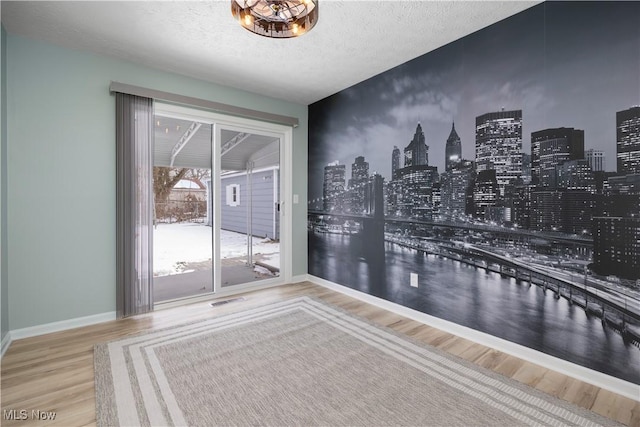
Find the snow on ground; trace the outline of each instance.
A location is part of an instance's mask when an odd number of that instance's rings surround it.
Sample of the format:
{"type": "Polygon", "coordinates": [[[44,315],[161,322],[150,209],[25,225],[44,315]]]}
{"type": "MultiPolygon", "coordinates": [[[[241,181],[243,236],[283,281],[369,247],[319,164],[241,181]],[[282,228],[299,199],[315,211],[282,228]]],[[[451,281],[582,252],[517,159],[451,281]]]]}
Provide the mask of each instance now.
{"type": "Polygon", "coordinates": [[[274,274],[268,269],[264,267],[257,265],[255,265],[253,271],[254,271],[262,275],[269,276],[273,276],[274,274]]]}
{"type": "Polygon", "coordinates": [[[264,255],[260,261],[265,264],[279,268],[280,266],[280,255],[279,251],[277,252],[264,255]]]}
{"type": "MultiPolygon", "coordinates": [[[[160,224],[154,227],[153,240],[153,267],[155,276],[173,274],[184,272],[183,268],[186,264],[206,262],[212,260],[212,227],[201,224],[184,222],[186,223],[160,224]]],[[[220,234],[221,244],[221,259],[246,256],[247,248],[247,235],[225,230],[221,230],[220,234]]],[[[263,262],[279,267],[279,242],[253,237],[253,254],[269,254],[263,258],[263,262]]]]}

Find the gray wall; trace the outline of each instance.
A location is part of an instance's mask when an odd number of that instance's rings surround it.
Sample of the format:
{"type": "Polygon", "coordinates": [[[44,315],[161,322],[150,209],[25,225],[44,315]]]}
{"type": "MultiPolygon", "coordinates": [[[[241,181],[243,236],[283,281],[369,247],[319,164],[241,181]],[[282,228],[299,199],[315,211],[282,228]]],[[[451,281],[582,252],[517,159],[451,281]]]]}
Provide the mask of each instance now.
{"type": "Polygon", "coordinates": [[[9,328],[13,330],[42,324],[115,311],[115,99],[107,90],[111,80],[298,118],[301,125],[293,131],[293,192],[299,194],[301,203],[293,207],[293,275],[306,274],[307,107],[165,72],[107,57],[64,48],[7,34],[7,122],[8,128],[6,173],[8,178],[7,205],[8,252],[1,255],[9,260],[8,281],[8,305],[18,308],[9,312],[9,328]]]}
{"type": "MultiPolygon", "coordinates": [[[[257,237],[267,237],[273,239],[279,239],[279,232],[274,233],[275,212],[274,185],[277,181],[277,170],[268,170],[252,173],[252,234],[257,237]]],[[[243,233],[247,233],[247,206],[249,199],[246,175],[236,175],[228,177],[221,177],[221,229],[243,233]],[[240,188],[240,204],[236,206],[227,205],[226,197],[227,185],[239,184],[240,188]]]]}
{"type": "Polygon", "coordinates": [[[6,83],[7,79],[6,67],[7,63],[6,58],[6,41],[7,39],[4,27],[0,27],[0,32],[0,101],[0,114],[1,118],[0,131],[0,339],[4,339],[6,334],[9,330],[8,293],[8,275],[7,252],[7,114],[6,91],[7,87],[6,83]]]}

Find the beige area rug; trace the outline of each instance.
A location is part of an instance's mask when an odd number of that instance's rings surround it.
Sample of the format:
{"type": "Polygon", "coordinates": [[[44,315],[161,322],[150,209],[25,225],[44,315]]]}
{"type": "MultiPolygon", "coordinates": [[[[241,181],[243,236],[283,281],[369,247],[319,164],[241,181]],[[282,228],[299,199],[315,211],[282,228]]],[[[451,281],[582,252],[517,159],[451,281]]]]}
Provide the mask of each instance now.
{"type": "Polygon", "coordinates": [[[96,346],[95,353],[97,422],[99,426],[169,425],[218,426],[250,425],[295,426],[333,425],[337,426],[420,425],[428,426],[619,425],[614,422],[393,332],[314,299],[303,297],[193,323],[169,328],[96,346]]]}

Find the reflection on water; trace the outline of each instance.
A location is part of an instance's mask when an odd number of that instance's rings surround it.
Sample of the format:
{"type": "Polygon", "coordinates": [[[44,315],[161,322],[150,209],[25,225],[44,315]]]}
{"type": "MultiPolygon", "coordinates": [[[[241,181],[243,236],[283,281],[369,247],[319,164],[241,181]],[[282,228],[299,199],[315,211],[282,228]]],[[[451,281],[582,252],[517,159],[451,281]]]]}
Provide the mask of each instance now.
{"type": "Polygon", "coordinates": [[[630,344],[625,344],[620,335],[611,329],[603,327],[600,319],[594,316],[587,316],[584,310],[563,298],[555,299],[551,293],[545,294],[541,288],[507,278],[448,259],[425,254],[390,243],[385,243],[383,254],[371,254],[368,248],[364,247],[359,236],[325,234],[309,231],[309,274],[374,295],[443,319],[478,330],[640,385],[640,349],[630,344]],[[419,274],[419,288],[409,287],[409,276],[411,272],[419,274]]]}

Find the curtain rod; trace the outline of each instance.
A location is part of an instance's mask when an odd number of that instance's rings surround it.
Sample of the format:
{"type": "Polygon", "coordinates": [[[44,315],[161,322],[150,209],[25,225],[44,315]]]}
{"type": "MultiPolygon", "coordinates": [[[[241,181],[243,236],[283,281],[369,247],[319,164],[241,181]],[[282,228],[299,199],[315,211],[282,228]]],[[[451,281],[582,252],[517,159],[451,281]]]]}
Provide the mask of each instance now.
{"type": "Polygon", "coordinates": [[[111,93],[116,92],[139,96],[191,106],[200,107],[209,110],[230,115],[253,119],[291,126],[295,128],[300,124],[298,118],[274,114],[261,111],[244,108],[222,103],[166,92],[112,81],[109,89],[111,93]]]}

